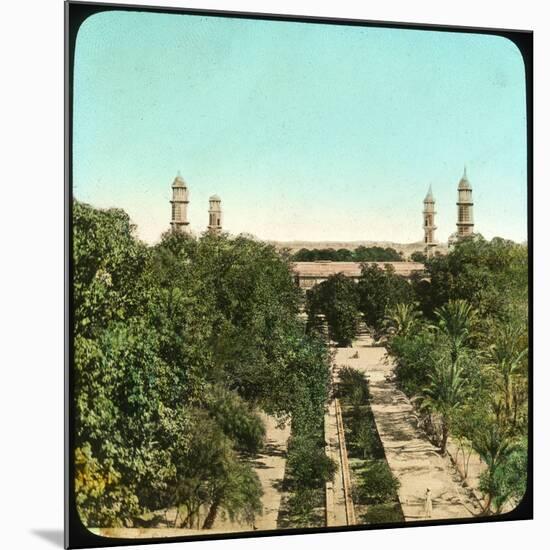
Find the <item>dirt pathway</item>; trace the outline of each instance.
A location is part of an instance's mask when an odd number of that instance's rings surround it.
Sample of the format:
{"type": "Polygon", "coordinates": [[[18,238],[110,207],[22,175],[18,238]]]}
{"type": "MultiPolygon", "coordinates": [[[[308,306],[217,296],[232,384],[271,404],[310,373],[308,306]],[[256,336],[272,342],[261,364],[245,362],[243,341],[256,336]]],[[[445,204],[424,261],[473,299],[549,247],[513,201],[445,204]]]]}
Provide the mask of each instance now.
{"type": "Polygon", "coordinates": [[[424,508],[426,488],[431,489],[433,508],[431,518],[436,519],[469,517],[479,512],[479,505],[469,490],[462,487],[461,479],[448,457],[441,457],[436,448],[416,426],[416,418],[410,401],[396,386],[392,379],[393,366],[387,361],[385,348],[372,346],[372,340],[366,335],[361,335],[351,348],[338,348],[335,360],[337,367],[347,365],[362,371],[367,375],[370,382],[372,410],[388,463],[393,473],[400,480],[399,498],[406,521],[425,519],[424,508]],[[358,357],[353,357],[357,351],[358,357]]]}
{"type": "MultiPolygon", "coordinates": [[[[221,514],[217,518],[211,530],[180,528],[104,528],[93,530],[99,534],[108,537],[145,538],[170,537],[192,535],[203,535],[243,531],[264,530],[276,529],[279,510],[283,494],[282,490],[286,461],[287,442],[290,434],[290,428],[289,423],[282,428],[278,428],[274,418],[264,413],[260,413],[266,428],[266,445],[253,461],[253,467],[259,478],[263,491],[262,501],[263,509],[263,515],[257,517],[254,525],[237,522],[232,522],[221,514]]],[[[167,511],[167,518],[173,523],[176,513],[175,508],[167,511]]],[[[202,517],[207,513],[203,510],[202,517]]]]}
{"type": "Polygon", "coordinates": [[[213,528],[218,531],[235,531],[268,530],[277,528],[277,519],[283,493],[282,488],[286,463],[287,442],[290,434],[290,426],[288,422],[282,429],[278,428],[276,420],[263,412],[261,415],[266,428],[266,443],[262,451],[253,462],[253,467],[259,478],[263,491],[262,501],[263,507],[263,514],[257,517],[254,525],[241,524],[218,517],[213,528]]]}

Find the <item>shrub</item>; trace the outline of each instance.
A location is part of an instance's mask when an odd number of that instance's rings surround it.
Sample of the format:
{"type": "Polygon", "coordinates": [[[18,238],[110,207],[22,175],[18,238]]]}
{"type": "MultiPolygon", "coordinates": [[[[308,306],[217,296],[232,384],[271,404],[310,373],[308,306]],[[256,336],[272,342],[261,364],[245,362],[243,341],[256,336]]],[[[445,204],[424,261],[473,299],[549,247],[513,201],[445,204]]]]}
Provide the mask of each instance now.
{"type": "Polygon", "coordinates": [[[369,524],[389,523],[398,522],[403,522],[404,518],[402,512],[398,503],[391,503],[389,504],[378,504],[370,506],[363,519],[369,524]]]}
{"type": "Polygon", "coordinates": [[[377,504],[382,504],[395,499],[395,495],[399,487],[399,481],[392,473],[385,461],[376,461],[369,464],[362,474],[360,482],[356,490],[356,496],[358,500],[368,505],[377,504]]]}
{"type": "Polygon", "coordinates": [[[297,435],[292,437],[289,443],[289,448],[287,465],[292,485],[297,488],[315,488],[332,479],[336,469],[336,465],[331,459],[326,456],[322,443],[319,439],[306,435],[297,435]]]}
{"type": "Polygon", "coordinates": [[[338,397],[350,402],[351,405],[362,405],[368,403],[370,396],[368,382],[364,373],[356,369],[347,366],[341,368],[338,375],[339,379],[337,390],[338,397]]]}

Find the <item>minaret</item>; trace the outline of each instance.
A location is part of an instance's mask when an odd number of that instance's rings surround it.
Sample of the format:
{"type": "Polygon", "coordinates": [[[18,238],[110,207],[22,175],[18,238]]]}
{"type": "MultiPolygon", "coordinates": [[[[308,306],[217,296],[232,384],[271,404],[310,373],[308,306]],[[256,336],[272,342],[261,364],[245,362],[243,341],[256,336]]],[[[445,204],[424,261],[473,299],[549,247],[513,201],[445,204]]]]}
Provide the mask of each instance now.
{"type": "Polygon", "coordinates": [[[222,219],[221,200],[218,195],[212,195],[209,200],[209,222],[208,229],[209,231],[217,234],[221,233],[222,229],[222,219]]]}
{"type": "Polygon", "coordinates": [[[473,213],[473,209],[472,188],[468,179],[465,165],[463,175],[458,185],[458,199],[457,204],[458,208],[457,231],[457,237],[460,239],[472,235],[474,226],[473,213]]]}
{"type": "Polygon", "coordinates": [[[424,223],[423,227],[424,231],[424,239],[426,255],[429,259],[432,255],[432,249],[436,246],[435,237],[435,231],[437,227],[434,220],[436,212],[435,209],[435,201],[432,194],[431,184],[424,201],[423,219],[424,223]]]}
{"type": "Polygon", "coordinates": [[[189,203],[189,192],[187,186],[179,171],[172,184],[172,200],[170,201],[172,206],[171,213],[171,225],[173,231],[180,231],[187,232],[189,223],[187,219],[187,207],[189,203]]]}

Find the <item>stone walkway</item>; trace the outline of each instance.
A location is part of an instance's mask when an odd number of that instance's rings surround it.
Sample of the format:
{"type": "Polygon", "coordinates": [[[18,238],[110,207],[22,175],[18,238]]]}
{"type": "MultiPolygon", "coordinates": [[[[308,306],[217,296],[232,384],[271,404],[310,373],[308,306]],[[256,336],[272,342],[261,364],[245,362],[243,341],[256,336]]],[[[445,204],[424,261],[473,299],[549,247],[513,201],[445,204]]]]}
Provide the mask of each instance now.
{"type": "Polygon", "coordinates": [[[425,519],[424,510],[424,496],[427,488],[431,489],[433,508],[431,519],[463,518],[472,516],[480,511],[478,502],[468,489],[463,488],[461,480],[449,457],[442,457],[436,448],[416,425],[416,417],[410,401],[396,386],[392,379],[393,367],[387,359],[385,348],[373,346],[372,340],[366,335],[361,335],[351,348],[337,348],[335,362],[338,367],[349,366],[365,372],[369,380],[371,393],[371,407],[389,466],[400,482],[398,494],[406,521],[425,519]],[[352,358],[356,351],[359,358],[352,358]]]}

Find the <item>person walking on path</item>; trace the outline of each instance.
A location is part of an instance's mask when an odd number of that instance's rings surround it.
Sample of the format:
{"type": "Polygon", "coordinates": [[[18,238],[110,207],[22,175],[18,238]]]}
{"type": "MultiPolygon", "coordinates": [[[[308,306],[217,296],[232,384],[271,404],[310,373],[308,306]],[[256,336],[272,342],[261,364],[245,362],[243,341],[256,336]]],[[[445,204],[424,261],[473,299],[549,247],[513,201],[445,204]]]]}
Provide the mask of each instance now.
{"type": "Polygon", "coordinates": [[[426,491],[425,496],[424,513],[424,517],[427,518],[431,518],[432,514],[432,501],[431,492],[429,488],[427,488],[426,491]]]}

